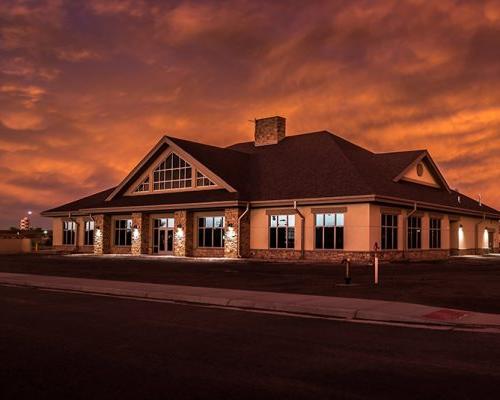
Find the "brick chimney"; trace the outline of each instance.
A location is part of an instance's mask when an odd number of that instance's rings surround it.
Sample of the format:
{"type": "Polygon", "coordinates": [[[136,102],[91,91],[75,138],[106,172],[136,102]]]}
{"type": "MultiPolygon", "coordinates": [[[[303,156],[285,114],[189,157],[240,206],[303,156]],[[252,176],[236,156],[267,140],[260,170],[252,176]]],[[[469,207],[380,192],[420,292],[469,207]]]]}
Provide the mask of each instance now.
{"type": "Polygon", "coordinates": [[[285,138],[286,124],[286,119],[282,117],[278,116],[274,116],[255,120],[255,146],[260,146],[276,144],[285,138]]]}

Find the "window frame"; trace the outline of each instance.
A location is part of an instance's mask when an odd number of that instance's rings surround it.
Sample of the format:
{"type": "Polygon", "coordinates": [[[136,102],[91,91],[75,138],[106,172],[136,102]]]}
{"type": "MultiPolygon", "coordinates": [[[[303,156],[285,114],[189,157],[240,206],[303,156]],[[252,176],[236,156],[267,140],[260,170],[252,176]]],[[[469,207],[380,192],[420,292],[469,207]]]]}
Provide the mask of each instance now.
{"type": "Polygon", "coordinates": [[[398,250],[399,242],[398,238],[399,226],[399,218],[398,214],[386,213],[381,213],[381,241],[380,246],[381,250],[389,250],[391,251],[398,250]],[[389,248],[387,245],[388,236],[387,233],[390,229],[391,233],[391,245],[389,248]],[[391,224],[388,223],[389,218],[390,216],[391,224]],[[384,236],[384,232],[386,233],[384,236]]]}
{"type": "Polygon", "coordinates": [[[192,165],[174,152],[171,152],[159,163],[152,169],[151,174],[152,179],[150,184],[153,192],[192,189],[193,187],[193,176],[195,169],[192,165]],[[167,161],[171,160],[170,165],[167,161]],[[166,186],[170,183],[170,187],[166,186]],[[182,174],[184,177],[180,178],[182,174]],[[176,183],[178,186],[174,187],[176,183]],[[177,178],[175,176],[177,172],[177,178]],[[168,178],[169,173],[170,177],[168,178]]]}
{"type": "Polygon", "coordinates": [[[407,218],[407,250],[417,250],[422,249],[422,217],[413,215],[408,217],[407,218]]]}
{"type": "Polygon", "coordinates": [[[315,213],[314,216],[314,250],[343,250],[345,246],[344,240],[345,232],[345,213],[315,213]],[[333,228],[333,247],[325,247],[325,234],[326,228],[333,228]],[[321,231],[321,242],[322,246],[318,248],[318,229],[322,230],[321,231]],[[327,224],[327,216],[333,216],[333,225],[327,224]],[[339,246],[338,240],[339,230],[342,235],[341,242],[341,246],[339,246]],[[322,225],[318,225],[318,219],[321,215],[322,225]],[[342,220],[341,225],[338,221],[339,219],[339,215],[342,215],[342,220]]]}
{"type": "Polygon", "coordinates": [[[442,247],[442,222],[440,218],[432,218],[432,216],[429,220],[429,248],[432,249],[441,249],[442,247]]]}
{"type": "Polygon", "coordinates": [[[206,216],[199,216],[197,219],[197,244],[198,248],[213,249],[223,249],[225,246],[225,229],[226,221],[225,216],[221,215],[210,215],[206,216]],[[216,219],[222,218],[222,225],[216,227],[216,219]],[[207,245],[207,232],[209,232],[211,244],[207,245]],[[219,241],[220,246],[215,246],[216,238],[217,234],[217,239],[220,238],[219,241]],[[211,226],[207,226],[207,220],[211,220],[211,226]],[[202,220],[204,226],[200,225],[202,220]]]}
{"type": "Polygon", "coordinates": [[[295,214],[272,214],[268,216],[268,249],[273,250],[295,250],[295,223],[296,221],[295,214]],[[285,247],[279,247],[280,239],[280,229],[284,229],[285,233],[285,247]],[[279,226],[280,218],[284,218],[282,217],[286,218],[286,222],[285,226],[279,226]],[[274,216],[276,219],[276,226],[273,226],[272,220],[274,216]],[[273,241],[272,238],[274,235],[274,240],[275,246],[272,246],[273,241]],[[291,226],[290,223],[291,219],[293,219],[293,223],[291,226]],[[275,230],[274,234],[272,232],[273,228],[275,230]],[[293,235],[290,238],[290,233],[293,235]]]}
{"type": "Polygon", "coordinates": [[[63,221],[62,230],[62,244],[64,245],[75,246],[76,244],[76,236],[77,226],[76,221],[69,220],[65,220],[63,221]]]}
{"type": "Polygon", "coordinates": [[[93,246],[94,244],[94,238],[95,222],[92,220],[86,220],[84,223],[84,245],[87,246],[93,246]],[[91,225],[91,230],[90,228],[91,225]]]}
{"type": "Polygon", "coordinates": [[[113,243],[115,247],[130,247],[132,244],[132,219],[130,218],[123,217],[114,219],[114,228],[113,243]],[[126,221],[125,227],[119,226],[121,221],[126,221]],[[124,232],[124,243],[122,243],[122,238],[119,232],[124,232]]]}

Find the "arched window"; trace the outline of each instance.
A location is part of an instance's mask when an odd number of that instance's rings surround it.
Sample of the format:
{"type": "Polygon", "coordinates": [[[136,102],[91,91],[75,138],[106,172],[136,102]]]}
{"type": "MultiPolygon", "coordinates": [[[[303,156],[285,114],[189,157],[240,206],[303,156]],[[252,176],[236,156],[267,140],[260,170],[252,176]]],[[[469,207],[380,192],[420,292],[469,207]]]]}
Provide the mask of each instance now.
{"type": "Polygon", "coordinates": [[[154,171],[153,174],[153,190],[164,190],[182,188],[187,188],[192,186],[192,169],[191,165],[172,152],[154,171]]]}

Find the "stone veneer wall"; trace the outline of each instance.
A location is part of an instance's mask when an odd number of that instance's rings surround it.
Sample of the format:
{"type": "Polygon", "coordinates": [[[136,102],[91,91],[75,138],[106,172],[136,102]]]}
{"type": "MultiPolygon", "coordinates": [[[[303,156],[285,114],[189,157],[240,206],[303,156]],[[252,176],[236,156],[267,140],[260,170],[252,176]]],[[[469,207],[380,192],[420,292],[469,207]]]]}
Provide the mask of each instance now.
{"type": "Polygon", "coordinates": [[[225,208],[225,221],[226,225],[225,234],[225,243],[223,255],[227,258],[234,258],[238,257],[238,245],[240,250],[240,255],[243,257],[248,257],[250,252],[250,215],[249,211],[240,221],[241,225],[239,231],[238,228],[238,219],[245,211],[245,209],[239,208],[225,208]],[[238,238],[238,231],[240,236],[238,238]]]}
{"type": "Polygon", "coordinates": [[[198,247],[198,248],[193,249],[193,254],[191,254],[195,257],[224,257],[224,249],[222,248],[202,248],[198,247]]]}
{"type": "Polygon", "coordinates": [[[149,231],[150,219],[148,214],[142,213],[132,213],[132,225],[133,229],[132,234],[132,239],[131,254],[135,255],[148,254],[149,252],[149,231]],[[137,238],[134,238],[134,226],[137,226],[138,233],[139,233],[137,238]]]}
{"type": "Polygon", "coordinates": [[[174,233],[173,254],[176,256],[191,256],[193,253],[193,213],[189,211],[185,210],[174,211],[174,233]],[[180,230],[178,228],[180,225],[180,230]]]}
{"type": "Polygon", "coordinates": [[[106,254],[111,252],[111,216],[103,214],[99,214],[94,216],[95,223],[94,236],[94,254],[106,254]]]}

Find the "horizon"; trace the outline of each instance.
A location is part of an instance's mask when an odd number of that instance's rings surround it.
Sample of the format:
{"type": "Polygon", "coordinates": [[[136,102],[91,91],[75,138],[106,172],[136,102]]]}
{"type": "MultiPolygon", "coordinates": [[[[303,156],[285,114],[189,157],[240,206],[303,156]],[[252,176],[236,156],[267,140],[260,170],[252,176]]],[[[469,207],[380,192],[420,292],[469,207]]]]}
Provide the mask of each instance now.
{"type": "Polygon", "coordinates": [[[117,185],[164,134],[223,147],[239,142],[254,140],[251,119],[279,115],[287,117],[287,136],[324,129],[375,153],[427,149],[452,189],[500,210],[500,166],[497,158],[500,150],[500,57],[491,50],[500,46],[500,4],[491,2],[457,3],[330,2],[316,1],[305,6],[298,2],[274,3],[251,1],[224,2],[208,1],[137,2],[93,1],[80,4],[52,0],[32,2],[9,0],[0,5],[0,152],[1,188],[4,194],[0,203],[0,230],[16,226],[29,210],[33,211],[32,224],[43,229],[51,228],[51,219],[39,217],[40,212],[117,185]]]}

